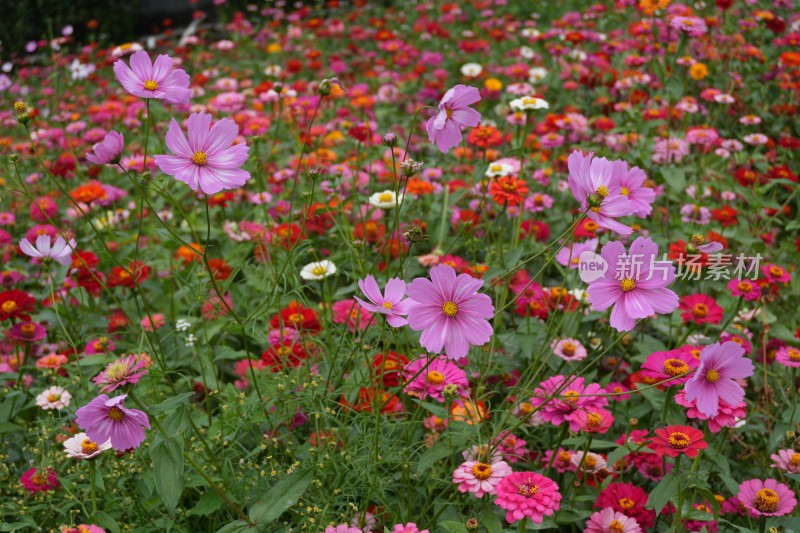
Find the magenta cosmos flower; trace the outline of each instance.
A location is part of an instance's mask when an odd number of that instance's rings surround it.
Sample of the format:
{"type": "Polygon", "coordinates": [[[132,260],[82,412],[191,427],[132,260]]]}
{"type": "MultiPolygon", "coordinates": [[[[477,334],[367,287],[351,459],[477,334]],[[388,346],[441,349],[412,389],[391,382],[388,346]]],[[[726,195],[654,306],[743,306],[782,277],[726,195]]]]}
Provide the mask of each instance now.
{"type": "Polygon", "coordinates": [[[542,523],[544,516],[550,516],[560,508],[561,495],[557,484],[549,478],[533,472],[515,472],[502,479],[496,488],[496,504],[506,511],[506,519],[510,524],[529,516],[534,523],[542,523]]]}
{"type": "Polygon", "coordinates": [[[153,160],[163,172],[185,183],[196,192],[200,189],[206,195],[215,194],[225,189],[235,189],[244,185],[251,178],[250,173],[240,168],[247,160],[249,148],[243,143],[232,145],[238,134],[238,127],[232,119],[223,118],[211,127],[212,118],[210,114],[202,113],[192,113],[188,120],[188,142],[176,120],[172,118],[166,137],[167,147],[176,155],[156,155],[153,160]]]}
{"type": "Polygon", "coordinates": [[[159,99],[174,104],[183,104],[189,102],[191,95],[189,88],[189,76],[183,69],[173,69],[173,60],[167,55],[159,55],[154,64],[146,51],[138,51],[130,57],[130,67],[122,60],[116,61],[113,67],[116,77],[126,91],[137,97],[159,99]]]}
{"type": "Polygon", "coordinates": [[[445,153],[450,149],[458,146],[462,139],[461,128],[466,127],[474,127],[478,125],[481,119],[480,113],[469,107],[467,107],[481,100],[478,89],[460,84],[447,91],[439,104],[439,113],[427,120],[426,127],[430,141],[434,143],[441,152],[445,153]]]}
{"type": "Polygon", "coordinates": [[[604,311],[613,305],[609,324],[619,332],[633,330],[637,320],[656,314],[667,314],[672,312],[679,304],[677,294],[667,288],[675,280],[675,267],[668,261],[657,261],[658,247],[650,238],[639,237],[630,245],[630,254],[626,254],[624,245],[620,242],[610,242],[603,247],[600,254],[607,264],[608,268],[603,276],[591,282],[587,290],[588,299],[594,310],[604,311]]]}
{"type": "Polygon", "coordinates": [[[634,518],[629,517],[609,507],[593,514],[588,518],[584,533],[642,533],[642,529],[634,518]]]}
{"type": "Polygon", "coordinates": [[[738,405],[744,399],[744,389],[734,380],[747,378],[753,374],[754,368],[752,361],[744,356],[744,348],[736,342],[730,341],[723,343],[715,343],[705,347],[700,354],[700,364],[692,379],[684,385],[686,401],[696,401],[696,408],[702,413],[711,417],[718,415],[720,399],[729,405],[738,405]]]}
{"type": "Polygon", "coordinates": [[[740,484],[737,499],[755,516],[782,516],[790,513],[797,504],[795,494],[790,488],[774,479],[768,479],[764,481],[753,479],[740,484]]]}
{"type": "Polygon", "coordinates": [[[105,442],[110,440],[112,446],[115,450],[122,451],[138,447],[146,437],[144,428],[151,429],[147,414],[139,410],[124,408],[123,403],[127,395],[121,395],[110,399],[105,394],[101,394],[76,412],[77,416],[76,421],[80,428],[85,431],[89,439],[95,442],[105,442]]]}
{"type": "Polygon", "coordinates": [[[382,293],[373,275],[368,275],[365,279],[358,282],[359,287],[371,303],[365,302],[357,297],[353,297],[361,306],[368,311],[385,315],[388,323],[393,327],[401,327],[407,324],[408,320],[403,316],[408,314],[409,301],[404,299],[406,291],[406,283],[398,278],[391,278],[386,282],[385,293],[382,293]]]}
{"type": "Polygon", "coordinates": [[[466,274],[456,275],[455,270],[448,265],[440,265],[430,270],[430,280],[423,278],[416,278],[406,287],[409,298],[408,319],[410,328],[415,331],[423,331],[419,343],[431,353],[439,353],[444,349],[448,359],[459,359],[467,355],[470,345],[483,345],[489,341],[494,330],[487,319],[493,318],[494,308],[489,296],[476,292],[485,283],[466,274]]]}
{"type": "Polygon", "coordinates": [[[124,138],[122,134],[115,131],[110,131],[105,137],[103,141],[94,145],[94,153],[86,152],[86,159],[90,162],[97,165],[115,164],[119,163],[121,154],[124,147],[124,138]]]}
{"type": "Polygon", "coordinates": [[[494,495],[496,492],[496,487],[500,482],[504,478],[512,473],[511,467],[505,461],[499,460],[489,463],[471,460],[463,463],[453,472],[453,483],[458,483],[458,490],[463,493],[471,493],[477,498],[481,498],[485,494],[494,495]]]}
{"type": "Polygon", "coordinates": [[[597,158],[591,153],[585,157],[580,151],[573,151],[568,158],[569,175],[568,180],[569,187],[576,200],[581,204],[581,208],[587,212],[587,216],[596,222],[599,226],[616,232],[622,235],[629,235],[633,229],[615,220],[617,218],[633,214],[635,209],[628,197],[622,194],[621,187],[612,170],[614,165],[605,158],[597,158]]]}

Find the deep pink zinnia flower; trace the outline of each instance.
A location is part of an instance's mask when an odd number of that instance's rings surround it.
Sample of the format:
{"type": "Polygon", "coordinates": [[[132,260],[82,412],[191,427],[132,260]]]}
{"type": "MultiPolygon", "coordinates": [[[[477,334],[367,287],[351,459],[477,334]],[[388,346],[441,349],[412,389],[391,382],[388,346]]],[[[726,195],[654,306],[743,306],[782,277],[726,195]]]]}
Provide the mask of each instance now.
{"type": "Polygon", "coordinates": [[[97,165],[116,164],[120,161],[121,154],[124,147],[124,138],[122,134],[115,131],[110,131],[105,137],[103,141],[94,145],[94,153],[86,152],[86,159],[90,162],[97,165]]]}
{"type": "Polygon", "coordinates": [[[541,523],[545,516],[552,516],[554,512],[560,509],[560,502],[562,498],[558,485],[552,480],[535,472],[515,472],[502,479],[496,488],[496,504],[507,511],[506,519],[510,524],[529,516],[534,523],[541,523]]]}
{"type": "Polygon", "coordinates": [[[238,134],[238,126],[232,119],[223,118],[211,127],[212,118],[210,114],[202,113],[192,113],[188,120],[188,141],[176,120],[172,118],[166,137],[167,147],[176,155],[156,155],[153,160],[163,172],[187,184],[196,192],[200,190],[207,195],[215,194],[224,189],[235,189],[244,185],[251,178],[250,173],[240,168],[247,160],[249,148],[243,143],[232,145],[238,134]]]}
{"type": "Polygon", "coordinates": [[[691,322],[698,324],[710,323],[713,324],[719,324],[723,317],[724,311],[722,307],[718,305],[712,297],[701,293],[688,295],[681,298],[679,303],[679,307],[682,312],[681,317],[684,323],[691,322]]]}
{"type": "Polygon", "coordinates": [[[622,194],[621,187],[612,172],[613,164],[605,158],[597,158],[591,153],[585,157],[580,151],[574,151],[568,158],[568,166],[569,170],[568,183],[571,191],[576,200],[581,204],[581,208],[587,212],[587,216],[596,222],[599,226],[616,232],[622,235],[628,235],[632,232],[631,228],[614,219],[633,214],[634,208],[628,197],[622,194]]]}
{"type": "Polygon", "coordinates": [[[408,394],[412,394],[423,400],[429,396],[441,402],[445,401],[444,392],[445,388],[449,386],[453,389],[455,394],[463,398],[468,398],[470,393],[468,380],[465,371],[452,362],[444,358],[437,357],[433,358],[422,357],[407,364],[403,371],[404,379],[408,382],[403,391],[408,394]]]}
{"type": "Polygon", "coordinates": [[[504,478],[512,473],[511,467],[504,461],[498,460],[488,463],[473,460],[469,460],[461,464],[453,473],[453,483],[458,483],[458,490],[462,493],[471,493],[477,498],[481,498],[485,494],[494,495],[496,492],[496,487],[500,482],[504,478]]]}
{"type": "Polygon", "coordinates": [[[101,386],[101,392],[111,392],[121,386],[128,384],[136,384],[146,372],[147,362],[138,355],[131,354],[108,364],[106,368],[98,376],[94,377],[92,381],[101,386]]]}
{"type": "Polygon", "coordinates": [[[581,423],[573,417],[578,410],[590,411],[605,408],[608,404],[607,398],[601,395],[606,392],[600,384],[593,383],[585,386],[584,377],[577,377],[569,378],[563,375],[556,375],[540,383],[533,393],[530,403],[537,408],[541,419],[557,426],[562,424],[566,421],[570,426],[570,430],[576,432],[581,429],[581,423]]]}
{"type": "Polygon", "coordinates": [[[658,246],[649,238],[639,237],[630,245],[630,253],[626,254],[624,245],[620,242],[610,242],[603,247],[600,255],[606,261],[608,268],[603,277],[590,282],[587,292],[588,299],[594,310],[603,311],[614,305],[610,317],[610,325],[618,331],[629,331],[634,328],[637,319],[645,318],[657,313],[662,314],[671,313],[678,305],[678,296],[667,287],[675,280],[675,268],[670,261],[658,261],[658,246]]]}
{"type": "Polygon", "coordinates": [[[432,117],[427,121],[426,126],[430,141],[434,143],[441,152],[445,153],[450,149],[458,146],[462,139],[461,128],[466,127],[474,127],[478,125],[481,119],[480,113],[469,107],[467,107],[481,100],[478,89],[460,84],[448,90],[440,102],[438,114],[432,117]]]}
{"type": "Polygon", "coordinates": [[[605,508],[609,507],[616,511],[624,514],[635,519],[643,528],[648,528],[653,526],[656,514],[654,510],[646,508],[648,498],[648,494],[641,488],[636,486],[631,483],[611,483],[601,491],[596,500],[594,506],[596,508],[605,508]]]}
{"type": "Polygon", "coordinates": [[[409,301],[404,299],[406,291],[406,284],[401,278],[391,278],[386,282],[385,294],[382,293],[373,275],[368,275],[365,279],[358,282],[359,287],[371,303],[365,302],[359,298],[354,296],[355,300],[366,310],[375,313],[386,315],[387,322],[393,327],[401,327],[407,324],[408,320],[402,316],[408,314],[409,301]]]}
{"type": "Polygon", "coordinates": [[[795,494],[790,488],[774,479],[761,480],[753,479],[740,484],[737,497],[744,507],[749,510],[753,516],[782,516],[790,513],[797,505],[795,494]]]}
{"type": "Polygon", "coordinates": [[[151,429],[147,414],[139,410],[124,408],[123,403],[127,395],[121,395],[110,399],[105,394],[101,394],[76,412],[76,422],[86,433],[89,439],[96,442],[105,442],[110,439],[112,446],[115,450],[122,451],[137,447],[144,441],[146,434],[144,428],[151,429]]]}
{"type": "Polygon", "coordinates": [[[43,469],[32,468],[26,471],[20,478],[20,482],[29,493],[45,492],[53,490],[59,487],[58,478],[56,472],[50,467],[43,469]]]}
{"type": "Polygon", "coordinates": [[[482,345],[488,342],[493,332],[493,328],[488,321],[494,315],[494,308],[490,296],[476,292],[484,282],[467,274],[456,275],[455,270],[448,265],[440,265],[430,270],[430,280],[423,278],[416,278],[406,287],[409,298],[408,319],[410,328],[415,331],[422,331],[420,342],[430,353],[439,353],[444,349],[448,358],[459,359],[467,355],[470,345],[482,345]]]}
{"type": "Polygon", "coordinates": [[[192,92],[188,89],[190,80],[187,73],[181,69],[173,69],[173,60],[167,55],[159,55],[154,64],[146,51],[138,51],[130,57],[130,67],[122,60],[116,61],[113,67],[116,77],[126,91],[131,94],[143,98],[160,99],[173,104],[181,104],[188,103],[192,92]]]}
{"type": "Polygon", "coordinates": [[[697,408],[700,412],[709,416],[716,416],[719,411],[720,398],[730,405],[737,405],[744,399],[744,389],[734,380],[747,378],[753,374],[754,370],[753,362],[744,356],[744,349],[737,343],[730,341],[722,344],[716,343],[706,346],[700,354],[700,364],[692,379],[687,382],[684,388],[687,401],[696,401],[697,408]]]}
{"type": "Polygon", "coordinates": [[[694,357],[690,351],[680,348],[678,349],[662,352],[653,352],[641,366],[642,376],[661,382],[663,386],[670,386],[684,383],[691,378],[690,372],[699,366],[699,361],[694,357]]]}
{"type": "Polygon", "coordinates": [[[789,346],[784,346],[779,348],[775,355],[775,361],[788,367],[796,368],[800,367],[800,349],[789,346]]]}
{"type": "Polygon", "coordinates": [[[45,338],[47,332],[45,327],[37,323],[31,322],[18,322],[11,327],[7,334],[9,338],[22,342],[36,342],[45,338]]]}

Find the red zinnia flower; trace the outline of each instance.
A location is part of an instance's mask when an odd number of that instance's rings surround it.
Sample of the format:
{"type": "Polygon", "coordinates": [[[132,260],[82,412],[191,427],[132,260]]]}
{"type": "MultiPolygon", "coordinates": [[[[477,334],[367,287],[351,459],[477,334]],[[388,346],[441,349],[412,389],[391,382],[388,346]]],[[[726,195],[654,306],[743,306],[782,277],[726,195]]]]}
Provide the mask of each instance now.
{"type": "Polygon", "coordinates": [[[503,205],[517,206],[522,202],[530,190],[524,181],[510,176],[497,178],[490,186],[490,192],[497,203],[503,205]]]}
{"type": "Polygon", "coordinates": [[[11,289],[0,293],[0,321],[19,319],[30,321],[30,316],[26,313],[33,311],[36,301],[32,296],[25,292],[17,289],[11,289]]]}
{"type": "Polygon", "coordinates": [[[730,206],[724,206],[720,209],[712,209],[712,218],[720,223],[724,227],[728,227],[738,223],[738,210],[730,206]]]}
{"type": "Polygon", "coordinates": [[[705,449],[709,445],[704,440],[704,436],[703,432],[688,426],[668,426],[654,430],[655,434],[648,446],[660,455],[667,455],[674,458],[681,454],[685,454],[687,457],[692,458],[696,457],[700,449],[705,449]]]}
{"type": "Polygon", "coordinates": [[[717,304],[713,298],[704,294],[691,294],[680,299],[679,308],[682,312],[681,316],[684,323],[693,322],[700,324],[708,323],[715,324],[719,324],[723,317],[723,308],[717,304]]]}
{"type": "Polygon", "coordinates": [[[306,307],[296,301],[292,301],[287,307],[281,310],[279,314],[273,317],[270,324],[273,329],[279,329],[288,326],[300,330],[304,330],[312,332],[317,332],[321,330],[321,326],[314,310],[306,307]]]}
{"type": "Polygon", "coordinates": [[[648,528],[653,526],[655,518],[655,510],[646,509],[648,494],[642,489],[630,483],[612,483],[600,492],[594,506],[596,508],[604,508],[609,507],[630,517],[635,519],[643,528],[648,528]]]}
{"type": "Polygon", "coordinates": [[[128,288],[132,288],[140,282],[146,279],[149,275],[150,267],[139,261],[129,263],[127,270],[119,266],[112,268],[107,281],[107,286],[110,287],[122,286],[128,288]]]}

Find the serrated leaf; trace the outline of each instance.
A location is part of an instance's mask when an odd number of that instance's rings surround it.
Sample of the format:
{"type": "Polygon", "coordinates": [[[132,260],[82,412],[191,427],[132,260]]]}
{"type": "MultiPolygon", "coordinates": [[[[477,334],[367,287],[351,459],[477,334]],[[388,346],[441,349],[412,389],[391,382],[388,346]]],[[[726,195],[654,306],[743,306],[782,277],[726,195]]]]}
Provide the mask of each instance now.
{"type": "Polygon", "coordinates": [[[264,524],[268,524],[274,521],[289,508],[296,504],[314,479],[313,472],[309,471],[300,471],[292,474],[281,480],[268,490],[262,499],[250,509],[249,516],[253,521],[264,524]]]}
{"type": "Polygon", "coordinates": [[[150,453],[153,464],[155,486],[157,492],[170,512],[174,512],[183,491],[184,473],[183,439],[176,438],[167,440],[158,440],[151,446],[150,453]]]}

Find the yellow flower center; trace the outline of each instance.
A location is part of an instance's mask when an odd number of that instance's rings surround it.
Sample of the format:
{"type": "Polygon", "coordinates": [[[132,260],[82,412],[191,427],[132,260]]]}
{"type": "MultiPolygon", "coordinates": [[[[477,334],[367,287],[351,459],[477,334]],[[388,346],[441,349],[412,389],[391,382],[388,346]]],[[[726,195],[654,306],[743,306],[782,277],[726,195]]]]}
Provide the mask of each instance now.
{"type": "Polygon", "coordinates": [[[623,523],[618,520],[615,519],[610,523],[608,527],[609,531],[611,531],[615,533],[623,533],[624,531],[624,527],[623,523]]]}
{"type": "Polygon", "coordinates": [[[448,119],[452,117],[453,111],[451,108],[447,107],[445,109],[446,115],[448,119]]]}
{"type": "Polygon", "coordinates": [[[664,371],[667,375],[672,376],[678,376],[684,374],[689,371],[689,367],[687,363],[677,359],[671,358],[664,361],[664,371]]]}
{"type": "Polygon", "coordinates": [[[1,307],[3,312],[8,314],[12,313],[17,310],[18,307],[15,301],[7,301],[3,303],[1,307]]]}
{"type": "Polygon", "coordinates": [[[205,152],[203,151],[198,151],[193,154],[192,158],[192,162],[197,165],[202,166],[206,164],[207,160],[207,156],[205,152]]]}
{"type": "Polygon", "coordinates": [[[565,451],[561,451],[558,455],[558,460],[563,463],[568,463],[571,459],[571,455],[570,453],[565,451]]]}
{"type": "Polygon", "coordinates": [[[445,315],[449,317],[455,317],[458,312],[458,307],[454,302],[450,301],[445,301],[442,306],[442,310],[445,315]]]}
{"type": "Polygon", "coordinates": [[[800,453],[793,453],[790,458],[788,462],[793,466],[796,467],[800,467],[800,453]]]}
{"type": "Polygon", "coordinates": [[[631,278],[624,278],[620,283],[620,288],[621,288],[623,292],[629,292],[633,290],[636,286],[634,280],[631,278]]]}
{"type": "Polygon", "coordinates": [[[61,398],[59,394],[51,393],[47,398],[48,402],[53,403],[54,403],[60,400],[61,398]]]}
{"type": "Polygon", "coordinates": [[[118,422],[125,418],[125,413],[118,407],[114,406],[109,410],[108,415],[113,421],[118,422]]]}
{"type": "Polygon", "coordinates": [[[41,486],[46,484],[46,478],[41,474],[37,472],[37,473],[33,475],[31,479],[34,484],[38,486],[41,486]]]}
{"type": "Polygon", "coordinates": [[[432,371],[427,374],[427,382],[433,385],[438,385],[444,382],[445,376],[440,372],[436,371],[432,371]]]}
{"type": "Polygon", "coordinates": [[[313,266],[312,273],[316,276],[320,276],[324,275],[327,271],[327,269],[323,266],[319,265],[314,267],[313,266]]]}
{"type": "Polygon", "coordinates": [[[126,372],[126,368],[124,364],[118,361],[111,364],[106,371],[106,373],[111,380],[115,381],[119,381],[125,376],[126,372]]]}
{"type": "Polygon", "coordinates": [[[483,463],[479,463],[474,465],[472,471],[475,478],[479,480],[486,480],[491,476],[492,470],[491,465],[483,463]]]}
{"type": "Polygon", "coordinates": [[[627,510],[632,508],[635,506],[635,502],[632,500],[628,498],[623,498],[619,500],[619,504],[622,508],[627,510]]]}
{"type": "Polygon", "coordinates": [[[593,469],[597,464],[597,457],[593,454],[587,454],[584,458],[583,463],[583,467],[586,468],[593,469]]]}
{"type": "Polygon", "coordinates": [[[577,405],[579,398],[578,399],[579,394],[577,391],[571,390],[563,394],[564,399],[563,401],[568,404],[573,405],[577,405]]]}
{"type": "Polygon", "coordinates": [[[773,490],[764,488],[757,492],[753,504],[756,509],[763,513],[774,513],[778,508],[780,501],[778,494],[773,490]]]}
{"type": "Polygon", "coordinates": [[[691,440],[687,434],[680,432],[673,432],[669,434],[668,439],[670,446],[674,449],[682,450],[686,448],[691,444],[691,440]]]}
{"type": "Polygon", "coordinates": [[[700,246],[704,244],[705,240],[704,236],[699,234],[695,234],[691,237],[690,241],[692,245],[696,246],[700,246]]]}
{"type": "Polygon", "coordinates": [[[741,291],[744,292],[748,292],[753,289],[752,288],[752,284],[750,282],[746,281],[741,281],[737,284],[737,288],[741,291]]]}
{"type": "Polygon", "coordinates": [[[710,383],[715,383],[720,379],[720,375],[719,374],[716,370],[712,369],[711,369],[707,371],[705,376],[705,380],[710,383]]]}
{"type": "Polygon", "coordinates": [[[393,304],[390,302],[387,301],[382,304],[383,309],[384,308],[387,309],[391,309],[393,308],[393,304]]]}
{"type": "Polygon", "coordinates": [[[518,494],[522,495],[526,497],[530,497],[538,493],[539,488],[538,485],[533,484],[529,483],[524,483],[518,486],[518,494]]]}
{"type": "Polygon", "coordinates": [[[709,311],[708,307],[704,304],[700,303],[695,305],[692,312],[695,317],[699,318],[703,318],[707,316],[709,311]]]}
{"type": "Polygon", "coordinates": [[[598,196],[602,198],[606,198],[608,196],[609,192],[608,188],[605,186],[599,186],[595,192],[598,196]]]}
{"type": "Polygon", "coordinates": [[[158,84],[156,81],[152,80],[146,80],[144,84],[144,88],[145,90],[154,91],[158,88],[158,84]]]}
{"type": "Polygon", "coordinates": [[[381,203],[387,203],[392,201],[393,199],[393,194],[388,192],[387,192],[380,194],[378,198],[381,203]]]}
{"type": "Polygon", "coordinates": [[[81,443],[81,450],[83,454],[88,455],[96,452],[99,448],[97,443],[87,438],[81,443]]]}
{"type": "Polygon", "coordinates": [[[562,353],[567,356],[573,356],[575,353],[577,348],[575,344],[570,342],[564,342],[562,345],[562,353]]]}
{"type": "Polygon", "coordinates": [[[588,428],[593,429],[600,427],[602,423],[602,417],[596,413],[589,413],[587,416],[587,424],[588,428]]]}
{"type": "Polygon", "coordinates": [[[788,357],[790,361],[795,362],[800,362],[800,350],[795,349],[793,348],[789,348],[788,351],[788,357]]]}
{"type": "Polygon", "coordinates": [[[32,337],[35,333],[35,326],[30,323],[26,323],[21,326],[21,331],[24,337],[32,337]]]}
{"type": "Polygon", "coordinates": [[[784,272],[782,268],[777,266],[772,266],[770,269],[770,273],[774,276],[779,276],[783,275],[784,272]]]}

